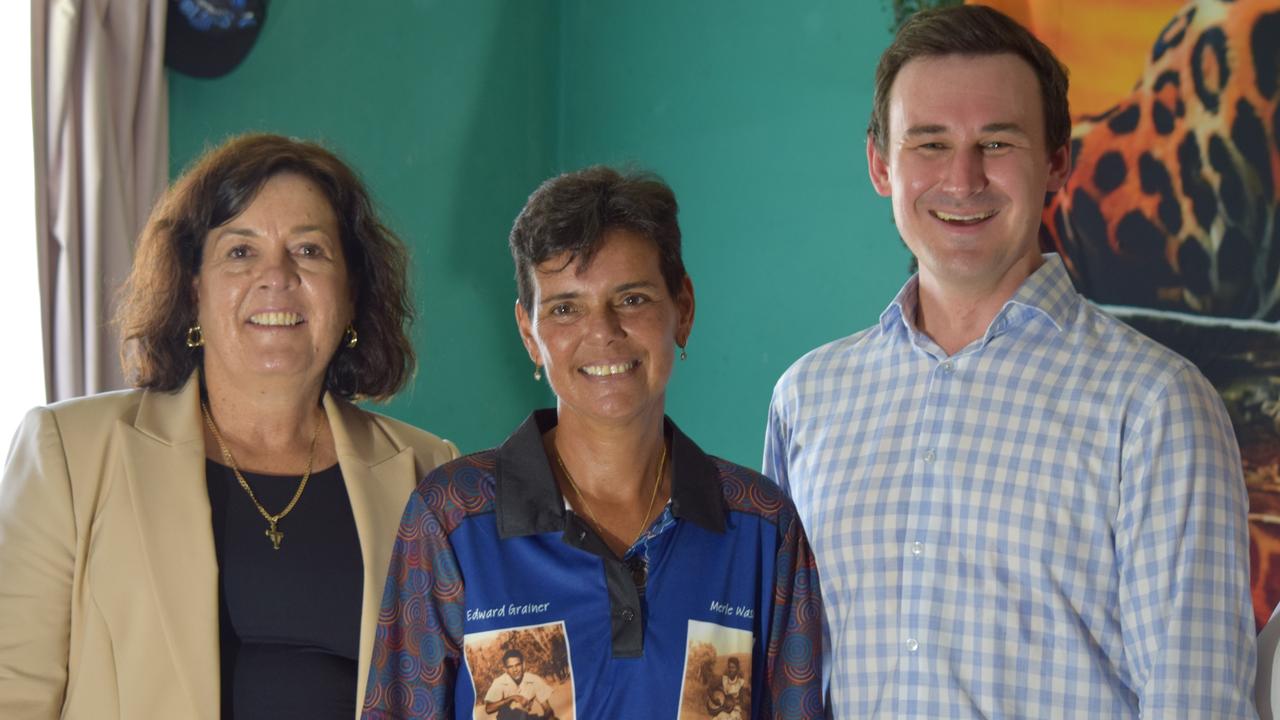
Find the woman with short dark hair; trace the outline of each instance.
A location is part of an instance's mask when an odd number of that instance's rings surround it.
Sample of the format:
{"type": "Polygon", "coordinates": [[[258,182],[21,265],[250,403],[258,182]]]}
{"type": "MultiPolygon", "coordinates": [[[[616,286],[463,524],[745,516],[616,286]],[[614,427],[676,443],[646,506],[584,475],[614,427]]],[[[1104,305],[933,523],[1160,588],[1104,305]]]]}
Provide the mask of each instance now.
{"type": "MultiPolygon", "coordinates": [[[[812,555],[794,508],[775,484],[753,471],[705,454],[665,416],[665,394],[677,351],[683,359],[694,319],[693,287],[682,262],[676,200],[670,188],[654,176],[594,167],[548,180],[529,199],[509,236],[519,286],[514,315],[538,380],[544,372],[558,400],[555,408],[535,411],[500,447],[446,464],[429,475],[410,498],[393,554],[365,708],[365,718],[478,718],[504,698],[487,696],[479,649],[537,643],[545,651],[521,664],[552,685],[549,703],[559,718],[671,718],[704,711],[707,696],[722,683],[712,669],[720,657],[740,658],[749,705],[736,708],[743,718],[810,718],[822,716],[820,603],[812,555]]],[[[523,690],[513,689],[507,702],[528,709],[523,690]]]]}
{"type": "Polygon", "coordinates": [[[273,135],[233,137],[196,161],[159,201],[142,233],[117,314],[124,368],[136,390],[62,402],[30,412],[14,441],[0,495],[0,717],[352,718],[361,696],[396,519],[416,480],[458,452],[452,444],[403,423],[360,409],[351,399],[391,397],[411,375],[415,360],[407,332],[412,318],[403,245],[377,218],[364,186],[343,162],[319,145],[273,135]]]}

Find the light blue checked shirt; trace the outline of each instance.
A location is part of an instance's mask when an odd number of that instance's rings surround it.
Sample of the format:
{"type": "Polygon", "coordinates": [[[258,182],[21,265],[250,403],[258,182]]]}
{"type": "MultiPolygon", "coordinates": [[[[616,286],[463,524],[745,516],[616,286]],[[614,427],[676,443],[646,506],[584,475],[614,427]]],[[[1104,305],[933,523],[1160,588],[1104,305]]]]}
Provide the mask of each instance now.
{"type": "Polygon", "coordinates": [[[1076,293],[1058,256],[1050,254],[994,319],[984,336],[950,357],[914,326],[917,286],[912,277],[872,328],[821,347],[795,362],[776,385],[767,431],[763,470],[792,494],[808,531],[819,566],[829,636],[830,698],[836,718],[1128,718],[1256,718],[1252,703],[1255,661],[1246,521],[1247,499],[1235,438],[1216,392],[1192,364],[1097,309],[1076,293]]]}

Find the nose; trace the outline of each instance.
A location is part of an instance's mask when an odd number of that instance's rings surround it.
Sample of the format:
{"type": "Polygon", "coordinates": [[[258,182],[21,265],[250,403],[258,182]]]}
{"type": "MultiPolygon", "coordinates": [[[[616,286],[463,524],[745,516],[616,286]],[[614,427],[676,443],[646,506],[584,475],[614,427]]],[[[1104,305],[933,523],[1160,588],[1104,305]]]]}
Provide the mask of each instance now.
{"type": "Polygon", "coordinates": [[[943,191],[955,197],[968,197],[983,191],[987,184],[985,172],[983,151],[979,148],[958,149],[950,156],[942,186],[943,191]]]}
{"type": "Polygon", "coordinates": [[[620,315],[612,305],[606,303],[599,311],[591,313],[589,331],[593,338],[605,342],[625,336],[625,332],[622,327],[620,315]]]}
{"type": "Polygon", "coordinates": [[[296,285],[299,280],[296,258],[284,248],[264,254],[260,268],[259,283],[262,288],[287,289],[296,285]]]}

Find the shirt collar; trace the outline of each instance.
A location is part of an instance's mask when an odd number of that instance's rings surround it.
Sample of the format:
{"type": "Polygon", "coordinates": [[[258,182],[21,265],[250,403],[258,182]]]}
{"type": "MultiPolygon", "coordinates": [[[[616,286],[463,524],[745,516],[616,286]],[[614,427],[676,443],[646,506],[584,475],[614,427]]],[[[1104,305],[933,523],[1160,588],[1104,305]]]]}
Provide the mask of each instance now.
{"type": "MultiPolygon", "coordinates": [[[[542,435],[558,423],[555,409],[541,409],[533,412],[497,449],[495,473],[495,509],[500,538],[564,531],[566,518],[564,503],[542,443],[542,435]]],[[[674,515],[714,532],[723,533],[726,526],[726,511],[720,489],[718,470],[713,460],[684,435],[669,418],[664,418],[665,428],[671,439],[670,463],[672,470],[671,508],[674,515]]]]}
{"type": "MultiPolygon", "coordinates": [[[[1009,326],[1022,324],[1032,316],[1044,316],[1060,332],[1067,326],[1080,298],[1059,255],[1055,253],[1043,254],[1044,263],[1024,281],[996,315],[985,334],[984,342],[1009,326]]],[[[889,305],[880,315],[879,326],[886,334],[898,325],[911,333],[916,332],[915,321],[918,298],[918,274],[914,274],[903,286],[889,305]]]]}

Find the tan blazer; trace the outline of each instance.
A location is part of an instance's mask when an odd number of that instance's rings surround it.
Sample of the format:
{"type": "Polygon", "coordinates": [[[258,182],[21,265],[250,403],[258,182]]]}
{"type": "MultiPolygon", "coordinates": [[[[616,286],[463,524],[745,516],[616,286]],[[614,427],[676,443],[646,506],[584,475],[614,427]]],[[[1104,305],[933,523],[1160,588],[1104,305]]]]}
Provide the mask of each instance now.
{"type": "MultiPolygon", "coordinates": [[[[175,394],[126,390],[32,410],[16,435],[0,485],[0,719],[220,718],[220,681],[217,570],[204,468],[205,454],[196,378],[175,394]]],[[[456,446],[415,428],[326,395],[324,403],[360,539],[364,568],[357,707],[362,705],[380,602],[396,530],[410,491],[429,470],[458,454],[456,446]]]]}

